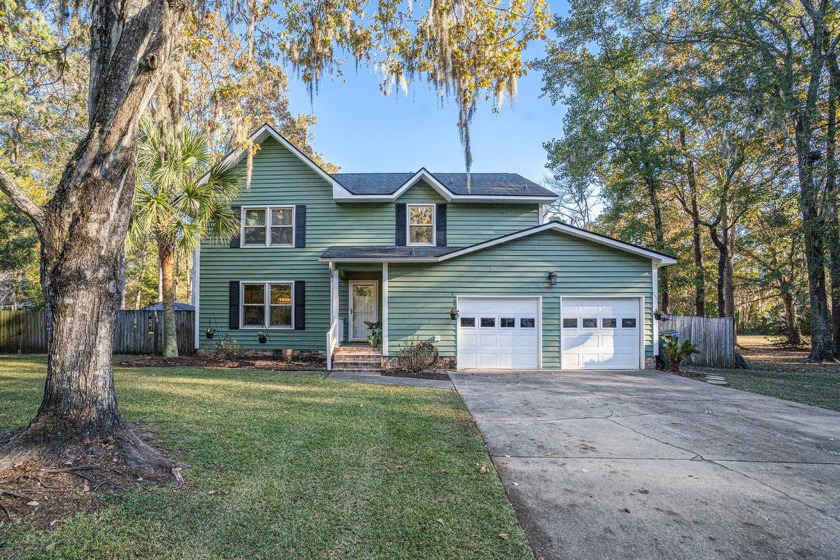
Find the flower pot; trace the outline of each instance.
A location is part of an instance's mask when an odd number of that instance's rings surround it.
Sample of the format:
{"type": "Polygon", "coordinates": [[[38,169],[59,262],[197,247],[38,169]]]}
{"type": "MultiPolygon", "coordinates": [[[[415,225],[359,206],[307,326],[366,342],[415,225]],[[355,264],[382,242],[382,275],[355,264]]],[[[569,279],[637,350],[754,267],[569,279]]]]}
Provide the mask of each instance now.
{"type": "Polygon", "coordinates": [[[261,337],[257,339],[260,344],[266,344],[267,342],[267,338],[263,337],[261,337]]]}
{"type": "Polygon", "coordinates": [[[459,311],[457,310],[450,310],[449,313],[451,320],[453,320],[453,321],[457,319],[459,315],[459,311]]]}
{"type": "Polygon", "coordinates": [[[207,339],[213,339],[214,337],[215,331],[209,330],[205,332],[205,335],[207,339]]]}

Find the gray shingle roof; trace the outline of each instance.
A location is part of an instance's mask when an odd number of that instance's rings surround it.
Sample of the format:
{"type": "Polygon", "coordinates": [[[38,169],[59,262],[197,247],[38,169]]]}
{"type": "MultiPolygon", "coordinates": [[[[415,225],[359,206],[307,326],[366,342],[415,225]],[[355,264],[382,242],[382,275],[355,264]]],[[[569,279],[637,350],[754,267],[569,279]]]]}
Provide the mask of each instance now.
{"type": "MultiPolygon", "coordinates": [[[[556,194],[517,174],[511,173],[470,173],[470,192],[467,191],[466,173],[430,173],[451,192],[457,195],[490,196],[556,196],[556,194]]],[[[389,195],[394,193],[416,173],[338,173],[331,176],[354,195],[389,195]]]]}
{"type": "Polygon", "coordinates": [[[320,257],[325,260],[344,259],[364,259],[421,258],[438,257],[459,250],[460,247],[414,246],[331,246],[320,257]]]}

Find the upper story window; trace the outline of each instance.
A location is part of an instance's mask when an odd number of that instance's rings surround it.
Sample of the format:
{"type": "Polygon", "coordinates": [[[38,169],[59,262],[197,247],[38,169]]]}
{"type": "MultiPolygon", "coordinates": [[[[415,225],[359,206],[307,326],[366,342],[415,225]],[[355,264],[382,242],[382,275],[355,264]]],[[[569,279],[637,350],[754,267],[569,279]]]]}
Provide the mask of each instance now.
{"type": "Polygon", "coordinates": [[[435,245],[435,205],[408,205],[408,245],[435,245]]]}
{"type": "Polygon", "coordinates": [[[242,209],[242,238],[244,247],[291,247],[294,243],[294,220],[295,210],[294,206],[273,206],[269,207],[246,207],[242,209]]]}

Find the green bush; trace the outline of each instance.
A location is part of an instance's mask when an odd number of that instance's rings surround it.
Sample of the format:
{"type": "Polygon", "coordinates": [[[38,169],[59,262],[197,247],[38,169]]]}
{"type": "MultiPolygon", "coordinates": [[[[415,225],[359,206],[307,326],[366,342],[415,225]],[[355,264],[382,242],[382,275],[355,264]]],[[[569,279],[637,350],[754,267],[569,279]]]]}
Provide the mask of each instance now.
{"type": "Polygon", "coordinates": [[[666,336],[663,344],[661,348],[661,354],[666,364],[667,370],[675,373],[680,371],[679,367],[681,363],[692,355],[700,351],[687,340],[680,343],[676,337],[670,336],[666,336]]]}

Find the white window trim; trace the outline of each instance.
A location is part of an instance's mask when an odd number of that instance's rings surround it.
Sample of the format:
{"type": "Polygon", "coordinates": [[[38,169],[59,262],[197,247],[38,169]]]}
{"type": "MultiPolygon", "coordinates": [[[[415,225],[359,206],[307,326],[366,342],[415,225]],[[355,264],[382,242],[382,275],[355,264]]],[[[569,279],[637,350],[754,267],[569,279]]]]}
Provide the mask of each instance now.
{"type": "Polygon", "coordinates": [[[240,293],[239,296],[239,330],[294,330],[295,322],[295,281],[288,280],[254,281],[243,280],[239,282],[240,293]],[[270,285],[289,284],[291,287],[291,326],[268,326],[270,321],[270,285]],[[263,305],[264,311],[263,326],[244,325],[244,286],[247,285],[258,285],[262,284],[264,287],[264,301],[263,305]]]}
{"type": "Polygon", "coordinates": [[[242,206],[240,210],[240,248],[287,248],[295,246],[296,228],[296,205],[291,205],[277,204],[273,205],[242,206]],[[271,244],[271,219],[270,210],[274,208],[287,208],[291,209],[292,217],[292,236],[291,243],[287,244],[271,244]],[[263,210],[265,214],[265,242],[260,244],[247,244],[245,241],[245,213],[249,210],[263,210]]]}
{"type": "MultiPolygon", "coordinates": [[[[437,209],[436,204],[419,204],[406,204],[406,246],[436,246],[437,241],[436,237],[437,213],[437,209]],[[432,230],[432,238],[431,243],[411,243],[411,208],[420,208],[431,207],[432,211],[432,222],[431,226],[432,230]]],[[[415,224],[414,227],[429,227],[423,224],[415,224]]]]}

